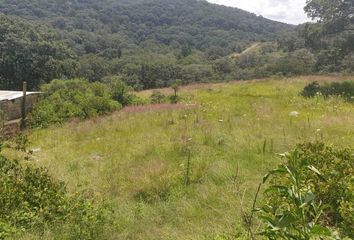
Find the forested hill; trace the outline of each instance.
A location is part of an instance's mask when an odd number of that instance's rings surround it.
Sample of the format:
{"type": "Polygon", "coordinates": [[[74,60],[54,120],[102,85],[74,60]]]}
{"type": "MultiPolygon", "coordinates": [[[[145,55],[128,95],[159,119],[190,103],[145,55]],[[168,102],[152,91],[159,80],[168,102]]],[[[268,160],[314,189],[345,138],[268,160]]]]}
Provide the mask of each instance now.
{"type": "Polygon", "coordinates": [[[91,53],[97,53],[109,48],[115,48],[120,44],[123,49],[126,44],[135,44],[139,45],[147,41],[151,41],[170,46],[187,45],[200,50],[204,50],[211,47],[221,47],[224,51],[231,52],[241,44],[246,44],[252,41],[273,40],[279,31],[292,28],[288,25],[272,21],[238,9],[221,6],[198,0],[85,0],[73,0],[69,1],[59,0],[0,0],[0,11],[7,15],[16,15],[24,18],[48,23],[55,28],[61,30],[65,38],[70,40],[80,54],[91,53]]]}
{"type": "Polygon", "coordinates": [[[293,26],[269,20],[242,10],[211,4],[203,0],[55,0],[0,0],[0,69],[0,88],[11,89],[19,89],[23,80],[27,81],[31,90],[38,89],[41,83],[48,82],[55,78],[85,78],[91,81],[111,81],[104,78],[110,77],[119,78],[136,89],[164,87],[178,80],[184,83],[224,79],[226,75],[214,70],[214,61],[242,51],[256,42],[274,41],[281,32],[292,31],[293,26]]]}

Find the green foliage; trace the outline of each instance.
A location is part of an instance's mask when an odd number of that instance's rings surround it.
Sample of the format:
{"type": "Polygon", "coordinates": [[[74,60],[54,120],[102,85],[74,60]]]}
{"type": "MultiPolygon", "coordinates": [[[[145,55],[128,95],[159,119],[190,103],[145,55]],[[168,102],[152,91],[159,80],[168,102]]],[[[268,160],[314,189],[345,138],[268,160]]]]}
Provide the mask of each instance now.
{"type": "Polygon", "coordinates": [[[33,127],[46,127],[50,124],[61,123],[66,120],[74,117],[81,118],[86,118],[104,114],[118,109],[122,106],[119,102],[112,100],[106,85],[99,83],[90,83],[85,80],[79,79],[74,79],[72,80],[55,80],[48,84],[42,86],[43,96],[39,103],[34,108],[29,117],[29,125],[33,127]]]}
{"type": "Polygon", "coordinates": [[[221,59],[214,61],[214,68],[215,72],[222,76],[226,74],[230,76],[230,75],[237,79],[264,78],[273,75],[285,75],[290,76],[295,75],[304,75],[313,73],[316,63],[316,59],[315,55],[305,48],[295,49],[291,51],[284,51],[285,46],[282,46],[269,42],[259,43],[252,46],[240,54],[235,54],[228,58],[221,59]]]}
{"type": "Polygon", "coordinates": [[[271,177],[270,184],[266,191],[266,203],[259,210],[261,219],[267,224],[263,234],[270,239],[302,239],[306,240],[315,237],[331,237],[332,229],[339,229],[341,236],[353,237],[353,224],[354,217],[353,212],[350,212],[353,206],[353,195],[351,189],[353,189],[354,160],[352,152],[348,149],[336,149],[326,146],[322,143],[306,143],[297,146],[295,150],[290,153],[286,153],[282,156],[286,159],[286,162],[270,172],[264,178],[264,183],[271,177]]]}
{"type": "MultiPolygon", "coordinates": [[[[101,2],[89,1],[59,2],[54,1],[49,5],[46,0],[10,0],[1,0],[1,6],[2,12],[23,17],[30,17],[39,21],[47,21],[55,28],[63,32],[71,41],[74,47],[86,53],[100,53],[108,50],[114,53],[113,49],[123,50],[123,56],[128,44],[144,44],[150,41],[163,45],[178,45],[178,49],[182,56],[188,56],[191,48],[198,49],[208,49],[212,46],[221,47],[225,49],[232,49],[235,40],[242,40],[246,42],[272,38],[279,29],[290,29],[288,25],[262,18],[244,11],[210,4],[204,1],[186,0],[175,1],[171,0],[158,0],[154,1],[146,0],[120,1],[102,0],[101,2]]],[[[119,58],[119,50],[114,54],[119,58]]]]}
{"type": "Polygon", "coordinates": [[[342,67],[344,71],[345,72],[349,72],[347,73],[354,72],[354,52],[351,53],[344,57],[341,63],[342,67]]]}
{"type": "Polygon", "coordinates": [[[307,24],[299,28],[300,32],[300,36],[304,39],[306,47],[314,52],[317,57],[316,71],[328,72],[352,71],[348,60],[353,52],[354,50],[353,38],[354,24],[353,20],[354,2],[351,0],[309,0],[306,5],[305,10],[309,16],[319,21],[315,24],[307,24]]]}
{"type": "Polygon", "coordinates": [[[0,88],[7,89],[19,89],[23,81],[27,81],[29,89],[37,88],[41,82],[47,82],[57,77],[61,77],[70,76],[70,72],[67,68],[66,60],[72,58],[73,53],[64,42],[59,40],[56,34],[51,30],[42,26],[33,25],[18,19],[0,14],[0,20],[1,24],[0,29],[0,88]]]}
{"type": "Polygon", "coordinates": [[[122,104],[122,106],[125,106],[133,104],[135,96],[131,93],[133,89],[126,84],[121,78],[116,76],[117,77],[109,77],[104,79],[104,82],[108,84],[109,89],[112,99],[122,104]]]}
{"type": "Polygon", "coordinates": [[[17,90],[24,79],[29,83],[29,89],[38,89],[41,83],[46,83],[55,78],[63,79],[84,78],[90,81],[101,81],[108,76],[120,76],[125,83],[137,90],[167,87],[179,78],[183,84],[222,80],[262,78],[274,75],[302,75],[317,72],[353,72],[353,29],[350,20],[353,2],[348,1],[308,1],[306,11],[313,17],[320,18],[321,22],[302,25],[295,28],[285,24],[274,22],[238,9],[211,4],[206,1],[188,0],[160,0],[154,1],[148,0],[120,1],[102,0],[99,4],[93,1],[58,2],[53,0],[49,5],[46,0],[1,0],[0,5],[1,19],[4,23],[0,31],[3,37],[0,41],[1,54],[0,59],[0,87],[17,90]],[[44,23],[48,27],[38,27],[44,23]],[[20,18],[27,19],[25,23],[20,18]]]}
{"type": "Polygon", "coordinates": [[[284,56],[279,58],[276,60],[274,65],[269,68],[269,71],[271,71],[275,74],[276,73],[282,73],[292,75],[300,75],[311,74],[315,65],[316,61],[314,55],[306,49],[298,49],[293,52],[289,53],[284,56]]]}
{"type": "Polygon", "coordinates": [[[176,95],[178,94],[175,94],[171,95],[168,97],[170,102],[173,104],[178,104],[176,103],[180,102],[181,99],[180,96],[176,95]]]}
{"type": "Polygon", "coordinates": [[[304,97],[310,98],[308,97],[313,97],[320,93],[320,86],[318,82],[316,81],[315,81],[311,83],[304,87],[304,88],[300,94],[304,97]]]}
{"type": "MultiPolygon", "coordinates": [[[[326,27],[335,32],[345,30],[353,26],[353,20],[354,2],[351,0],[308,0],[305,9],[309,17],[313,19],[320,19],[320,21],[326,24],[326,27]]],[[[353,28],[350,29],[353,30],[353,28]]]]}
{"type": "MultiPolygon", "coordinates": [[[[309,82],[320,79],[333,81],[346,79],[353,80],[353,77],[316,76],[285,79],[274,79],[245,82],[241,84],[226,83],[189,86],[178,93],[188,105],[173,106],[169,105],[141,107],[108,116],[65,124],[47,129],[29,131],[30,147],[35,150],[31,164],[48,168],[50,172],[67,183],[69,189],[74,191],[89,188],[97,199],[103,198],[112,202],[114,220],[106,231],[107,236],[96,239],[136,239],[157,240],[174,239],[178,240],[191,239],[248,239],[240,202],[241,197],[246,214],[252,205],[259,178],[268,170],[278,165],[280,161],[271,152],[286,152],[299,141],[310,141],[321,138],[329,145],[353,147],[354,140],[352,120],[354,116],[353,107],[349,104],[333,99],[337,109],[333,112],[332,103],[321,98],[315,99],[305,99],[297,94],[309,82]],[[183,185],[188,163],[186,148],[186,140],[192,144],[192,152],[189,188],[183,185]],[[289,125],[290,111],[298,111],[299,115],[289,125]],[[320,133],[315,130],[321,128],[320,133]],[[240,198],[235,193],[240,193],[240,198]]],[[[342,203],[343,215],[349,219],[351,211],[351,200],[342,203]]],[[[57,234],[50,237],[43,236],[22,239],[66,239],[59,230],[57,234]]],[[[152,90],[137,93],[141,96],[148,98],[152,90]]],[[[253,217],[255,229],[261,225],[253,217]]],[[[266,199],[262,191],[259,196],[260,200],[266,199]]]]}
{"type": "Polygon", "coordinates": [[[155,91],[157,90],[153,91],[153,92],[150,97],[150,101],[152,104],[156,104],[165,103],[167,99],[167,98],[164,94],[159,91],[155,91]]]}
{"type": "Polygon", "coordinates": [[[354,102],[354,81],[347,81],[345,82],[340,82],[342,83],[336,82],[335,82],[321,86],[320,91],[325,97],[334,96],[340,96],[344,98],[345,100],[349,101],[354,102]]]}
{"type": "Polygon", "coordinates": [[[92,1],[58,2],[53,0],[50,5],[46,0],[10,0],[0,0],[0,11],[8,16],[1,15],[5,38],[0,40],[1,53],[0,62],[2,84],[4,88],[18,89],[22,80],[29,82],[29,89],[38,89],[41,83],[46,83],[55,78],[68,79],[77,77],[100,82],[105,76],[120,75],[125,82],[136,89],[167,87],[176,79],[180,79],[185,83],[208,81],[212,80],[212,62],[241,49],[256,41],[275,40],[278,30],[290,30],[291,26],[259,17],[241,10],[214,5],[205,1],[187,0],[176,1],[170,0],[149,1],[151,0],[118,1],[104,0],[99,3],[92,1]],[[25,23],[10,16],[11,14],[26,20],[25,23]],[[45,25],[49,27],[38,27],[37,25],[45,25]]]}
{"type": "Polygon", "coordinates": [[[354,102],[354,82],[352,81],[347,81],[343,82],[334,82],[325,84],[321,86],[318,82],[313,82],[307,85],[300,94],[305,97],[313,97],[319,94],[325,96],[323,97],[327,98],[331,96],[339,96],[343,97],[346,101],[350,102],[354,102]]]}
{"type": "Polygon", "coordinates": [[[39,238],[46,230],[62,236],[66,239],[95,239],[103,235],[104,225],[106,221],[106,210],[100,207],[89,200],[84,198],[82,194],[77,193],[69,194],[66,189],[64,183],[54,180],[45,169],[36,168],[28,164],[21,164],[17,161],[11,160],[0,155],[0,239],[21,235],[25,232],[35,231],[39,238]]]}

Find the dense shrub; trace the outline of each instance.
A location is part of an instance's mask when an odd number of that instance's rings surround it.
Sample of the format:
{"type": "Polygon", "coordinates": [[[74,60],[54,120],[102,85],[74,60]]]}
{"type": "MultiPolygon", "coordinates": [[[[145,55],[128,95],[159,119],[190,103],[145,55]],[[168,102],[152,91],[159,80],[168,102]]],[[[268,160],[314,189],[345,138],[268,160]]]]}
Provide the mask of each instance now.
{"type": "Polygon", "coordinates": [[[181,97],[179,95],[173,94],[174,95],[170,95],[168,98],[170,102],[170,103],[175,104],[176,104],[181,101],[181,97]]]}
{"type": "Polygon", "coordinates": [[[150,100],[152,104],[157,104],[164,103],[168,100],[167,99],[166,95],[165,95],[159,91],[157,91],[155,90],[150,97],[150,100]]]}
{"type": "Polygon", "coordinates": [[[109,88],[110,93],[113,99],[118,102],[122,104],[122,106],[125,106],[130,105],[137,101],[136,96],[132,94],[133,88],[129,86],[118,76],[113,76],[111,77],[107,77],[103,79],[103,82],[107,83],[109,88]]]}
{"type": "Polygon", "coordinates": [[[325,97],[334,96],[341,96],[348,101],[350,101],[354,102],[354,81],[348,81],[346,82],[335,82],[321,86],[320,91],[325,97]]]}
{"type": "Polygon", "coordinates": [[[353,192],[354,184],[354,156],[351,150],[347,149],[336,149],[326,146],[322,143],[305,143],[297,146],[295,150],[290,153],[283,154],[287,162],[270,172],[265,178],[265,182],[270,177],[270,185],[266,191],[266,202],[260,210],[261,214],[261,218],[265,220],[266,226],[263,234],[270,239],[309,239],[312,237],[320,235],[330,237],[334,229],[338,230],[340,235],[350,237],[354,237],[354,196],[353,192]]]}
{"type": "Polygon", "coordinates": [[[344,82],[334,82],[327,84],[321,86],[318,82],[313,82],[307,85],[300,94],[305,97],[309,97],[308,98],[316,96],[318,94],[320,94],[327,98],[330,96],[339,96],[343,97],[346,101],[354,102],[354,82],[352,81],[348,81],[344,82]]]}
{"type": "Polygon", "coordinates": [[[300,93],[303,97],[307,97],[308,98],[316,96],[320,91],[320,86],[318,82],[315,81],[311,83],[304,87],[303,91],[300,93]]]}
{"type": "Polygon", "coordinates": [[[39,103],[35,107],[29,117],[29,124],[33,127],[44,127],[54,123],[61,123],[66,120],[73,117],[86,118],[107,113],[120,108],[121,104],[117,101],[113,100],[107,87],[107,86],[101,83],[89,83],[88,81],[81,79],[74,79],[72,80],[55,80],[48,84],[42,86],[43,95],[39,103]]]}
{"type": "Polygon", "coordinates": [[[94,204],[90,200],[86,199],[79,193],[69,195],[66,190],[64,183],[55,180],[49,175],[45,169],[35,168],[28,164],[21,164],[17,161],[11,160],[0,155],[0,239],[20,235],[34,231],[37,235],[47,231],[59,234],[65,239],[96,239],[103,234],[106,220],[107,212],[105,207],[94,204]]]}

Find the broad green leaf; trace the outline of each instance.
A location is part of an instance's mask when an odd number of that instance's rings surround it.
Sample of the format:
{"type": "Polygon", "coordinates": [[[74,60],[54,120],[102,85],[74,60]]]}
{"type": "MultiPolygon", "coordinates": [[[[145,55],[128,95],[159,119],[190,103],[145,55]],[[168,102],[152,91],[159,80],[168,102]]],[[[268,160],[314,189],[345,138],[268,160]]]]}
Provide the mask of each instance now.
{"type": "Polygon", "coordinates": [[[311,230],[310,234],[313,236],[331,236],[331,231],[327,228],[319,225],[315,225],[311,230]]]}
{"type": "Polygon", "coordinates": [[[314,200],[315,198],[315,194],[311,192],[309,192],[305,197],[304,201],[306,204],[314,200]]]}
{"type": "Polygon", "coordinates": [[[291,214],[287,214],[283,216],[280,220],[278,226],[282,228],[286,227],[290,227],[291,224],[296,221],[296,218],[291,214]]]}

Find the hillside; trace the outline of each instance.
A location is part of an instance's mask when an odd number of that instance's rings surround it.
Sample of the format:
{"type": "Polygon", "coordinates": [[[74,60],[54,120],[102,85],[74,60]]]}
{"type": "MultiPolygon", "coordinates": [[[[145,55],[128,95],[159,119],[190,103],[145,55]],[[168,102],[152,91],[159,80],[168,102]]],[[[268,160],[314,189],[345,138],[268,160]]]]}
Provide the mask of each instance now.
{"type": "Polygon", "coordinates": [[[314,73],[341,72],[353,73],[353,35],[351,30],[345,30],[336,34],[331,34],[328,29],[330,23],[305,24],[297,27],[269,20],[236,8],[225,7],[198,0],[141,0],[129,1],[125,0],[77,1],[42,0],[0,0],[0,18],[4,24],[0,28],[0,89],[19,90],[25,78],[30,90],[39,90],[41,84],[57,79],[85,78],[93,82],[110,82],[114,79],[120,79],[136,90],[166,87],[175,83],[184,84],[262,78],[278,75],[306,75],[314,73]]]}
{"type": "Polygon", "coordinates": [[[60,30],[66,40],[70,39],[71,43],[80,54],[89,53],[98,53],[111,48],[116,48],[118,43],[123,49],[129,48],[129,44],[142,46],[145,42],[151,41],[168,46],[172,45],[176,46],[185,44],[196,49],[203,50],[215,46],[221,47],[226,51],[230,51],[239,42],[248,42],[274,39],[278,31],[290,29],[290,25],[275,22],[235,8],[229,8],[211,4],[205,1],[189,0],[181,0],[177,1],[169,0],[142,0],[124,1],[120,0],[80,1],[28,0],[0,0],[0,12],[9,15],[15,15],[23,18],[47,23],[56,29],[60,30]]]}
{"type": "Polygon", "coordinates": [[[0,0],[0,16],[4,24],[1,28],[0,47],[0,70],[0,88],[18,90],[25,78],[28,82],[30,90],[38,90],[41,83],[46,83],[54,79],[68,79],[78,77],[85,78],[91,81],[108,81],[111,76],[119,77],[135,89],[166,87],[179,80],[184,84],[195,82],[223,80],[232,78],[229,73],[225,74],[216,70],[215,61],[236,52],[241,52],[255,42],[275,41],[281,32],[292,31],[293,26],[269,20],[239,9],[225,7],[198,0],[143,0],[125,1],[121,0],[79,1],[30,0],[0,0]],[[26,36],[25,41],[21,41],[22,36],[26,36]],[[48,50],[41,51],[45,46],[48,50]],[[49,40],[44,43],[41,39],[49,40]],[[37,46],[37,50],[30,47],[37,46]],[[41,57],[37,53],[45,55],[41,57]]]}
{"type": "MultiPolygon", "coordinates": [[[[298,95],[305,85],[315,80],[322,82],[349,80],[353,82],[353,77],[304,77],[298,78],[186,86],[179,91],[184,100],[181,105],[158,105],[142,107],[129,107],[124,110],[105,117],[95,118],[85,121],[73,121],[65,124],[31,132],[29,138],[30,148],[34,150],[30,164],[48,168],[50,173],[57,178],[65,181],[71,192],[82,192],[95,199],[105,199],[113,209],[113,218],[101,239],[247,239],[247,231],[243,222],[241,206],[247,208],[251,206],[255,192],[265,172],[283,161],[276,155],[290,150],[295,144],[310,141],[322,141],[329,145],[354,148],[354,131],[352,120],[354,116],[353,105],[335,97],[328,99],[320,97],[306,99],[298,95]],[[190,150],[190,184],[185,187],[185,180],[190,150]],[[298,111],[298,116],[291,116],[292,111],[298,111]]],[[[26,235],[24,239],[56,239],[48,232],[45,238],[39,233],[30,236],[26,235]]],[[[149,97],[153,91],[145,91],[138,94],[143,97],[149,97]]],[[[70,236],[71,231],[63,231],[60,235],[64,237],[70,236]]],[[[168,94],[171,89],[159,90],[168,94]]]]}

